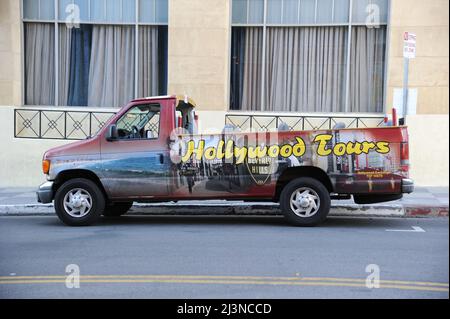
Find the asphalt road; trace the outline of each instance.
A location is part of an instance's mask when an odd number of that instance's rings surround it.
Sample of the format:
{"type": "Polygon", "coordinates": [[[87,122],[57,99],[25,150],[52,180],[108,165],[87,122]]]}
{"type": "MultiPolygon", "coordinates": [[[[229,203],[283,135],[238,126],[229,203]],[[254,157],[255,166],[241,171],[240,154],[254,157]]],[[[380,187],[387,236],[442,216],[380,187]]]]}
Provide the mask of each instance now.
{"type": "Polygon", "coordinates": [[[63,226],[56,217],[0,217],[0,298],[449,298],[449,227],[447,218],[425,219],[331,218],[319,228],[298,228],[287,225],[282,217],[161,217],[129,216],[114,220],[104,220],[94,227],[74,228],[63,226]],[[69,263],[78,265],[81,276],[80,288],[66,288],[66,267],[69,263]],[[380,288],[368,288],[366,267],[371,264],[379,268],[380,288]]]}

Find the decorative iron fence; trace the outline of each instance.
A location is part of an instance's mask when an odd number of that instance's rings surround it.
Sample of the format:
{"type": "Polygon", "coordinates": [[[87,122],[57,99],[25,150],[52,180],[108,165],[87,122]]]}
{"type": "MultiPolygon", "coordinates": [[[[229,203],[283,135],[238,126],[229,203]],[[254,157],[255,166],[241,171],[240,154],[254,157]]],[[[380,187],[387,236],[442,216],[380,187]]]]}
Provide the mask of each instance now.
{"type": "Polygon", "coordinates": [[[244,131],[246,130],[263,131],[277,130],[282,125],[283,125],[290,130],[317,130],[322,129],[327,130],[332,129],[339,124],[348,128],[381,127],[384,122],[384,116],[360,116],[298,116],[282,115],[278,116],[272,115],[255,115],[233,114],[228,114],[225,118],[225,125],[231,125],[244,131]]]}
{"type": "MultiPolygon", "coordinates": [[[[79,111],[59,110],[15,109],[14,116],[15,138],[80,140],[84,139],[97,133],[109,120],[116,113],[112,112],[79,111]]],[[[225,124],[234,126],[242,130],[247,130],[266,131],[278,129],[282,124],[291,130],[302,130],[331,129],[340,122],[346,127],[351,128],[378,127],[383,125],[384,117],[380,116],[319,116],[261,115],[227,114],[225,117],[225,124]]]]}
{"type": "Polygon", "coordinates": [[[74,111],[62,110],[48,110],[26,109],[15,109],[14,116],[14,122],[15,138],[46,139],[55,139],[82,140],[97,133],[115,113],[113,112],[74,111]]]}

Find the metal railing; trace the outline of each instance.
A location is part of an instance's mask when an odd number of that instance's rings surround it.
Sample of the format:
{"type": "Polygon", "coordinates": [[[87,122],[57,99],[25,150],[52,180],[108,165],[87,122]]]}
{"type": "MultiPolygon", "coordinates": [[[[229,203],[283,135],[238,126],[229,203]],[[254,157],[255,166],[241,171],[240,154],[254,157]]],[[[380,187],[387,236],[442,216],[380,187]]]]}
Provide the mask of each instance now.
{"type": "Polygon", "coordinates": [[[16,138],[49,139],[82,140],[97,133],[115,113],[111,112],[55,110],[21,109],[15,109],[14,114],[14,135],[16,138]]]}
{"type": "Polygon", "coordinates": [[[336,125],[341,124],[345,125],[346,128],[358,128],[379,127],[384,124],[384,116],[313,116],[283,115],[259,115],[237,114],[227,114],[225,118],[225,124],[230,125],[245,131],[264,131],[277,130],[282,124],[290,130],[292,131],[313,130],[328,130],[333,129],[336,125]]]}
{"type": "MultiPolygon", "coordinates": [[[[111,117],[115,115],[115,112],[67,110],[14,109],[14,134],[15,138],[49,139],[80,140],[84,139],[95,134],[108,122],[111,117]]],[[[265,131],[276,130],[282,124],[292,130],[304,130],[331,129],[340,122],[348,128],[357,128],[378,127],[383,125],[384,120],[383,116],[319,116],[271,115],[227,114],[225,117],[225,124],[234,126],[242,130],[257,131],[265,131]]]]}

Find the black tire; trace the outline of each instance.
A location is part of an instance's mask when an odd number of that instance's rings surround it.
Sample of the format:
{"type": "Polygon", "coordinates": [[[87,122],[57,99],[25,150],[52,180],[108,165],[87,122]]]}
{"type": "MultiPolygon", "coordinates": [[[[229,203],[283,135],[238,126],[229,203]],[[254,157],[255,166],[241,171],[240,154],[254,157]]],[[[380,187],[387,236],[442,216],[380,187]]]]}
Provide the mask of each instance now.
{"type": "Polygon", "coordinates": [[[331,206],[331,201],[329,192],[323,184],[314,178],[304,177],[300,178],[297,178],[286,185],[283,190],[280,197],[280,207],[286,219],[292,224],[296,226],[316,226],[326,219],[331,206]],[[303,195],[305,190],[309,192],[304,197],[300,197],[306,207],[299,205],[296,200],[296,203],[291,205],[291,199],[293,199],[298,190],[303,195]],[[310,206],[312,207],[310,212],[312,216],[308,216],[307,212],[302,212],[303,209],[307,210],[310,206]],[[297,206],[297,215],[294,210],[297,206]],[[319,201],[312,199],[318,197],[319,201]],[[303,214],[306,216],[299,216],[303,214]]]}
{"type": "Polygon", "coordinates": [[[132,206],[134,202],[122,202],[118,203],[111,203],[107,205],[106,205],[105,209],[103,213],[103,216],[108,217],[118,217],[127,213],[132,206]]]}
{"type": "Polygon", "coordinates": [[[65,224],[71,226],[87,226],[93,224],[99,219],[105,207],[105,198],[102,191],[97,185],[97,184],[90,180],[82,178],[75,178],[77,179],[72,179],[66,182],[59,187],[55,195],[54,205],[56,213],[60,220],[65,224]],[[64,202],[67,194],[68,197],[70,192],[74,192],[78,189],[84,190],[90,197],[90,208],[86,215],[78,217],[71,216],[71,214],[65,209],[64,202]]]}

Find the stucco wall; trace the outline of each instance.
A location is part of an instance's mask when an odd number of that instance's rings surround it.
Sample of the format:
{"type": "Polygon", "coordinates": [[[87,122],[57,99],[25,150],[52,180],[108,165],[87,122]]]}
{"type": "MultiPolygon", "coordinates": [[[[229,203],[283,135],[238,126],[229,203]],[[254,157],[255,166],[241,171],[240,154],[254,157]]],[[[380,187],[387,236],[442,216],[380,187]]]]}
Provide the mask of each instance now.
{"type": "Polygon", "coordinates": [[[411,168],[410,172],[411,176],[415,181],[417,185],[436,186],[449,186],[449,119],[448,115],[417,115],[407,117],[407,124],[409,128],[410,152],[410,156],[411,168]]]}
{"type": "Polygon", "coordinates": [[[448,114],[449,110],[449,0],[391,0],[390,33],[388,67],[388,84],[387,109],[392,108],[394,89],[403,87],[403,33],[407,31],[417,34],[417,57],[411,60],[409,68],[409,82],[410,88],[417,88],[418,92],[417,103],[417,114],[448,114]]]}
{"type": "Polygon", "coordinates": [[[50,148],[68,143],[68,141],[59,141],[31,139],[18,139],[14,138],[14,107],[0,106],[0,121],[1,133],[0,142],[1,146],[0,159],[0,187],[31,187],[36,186],[45,181],[45,177],[42,172],[42,157],[45,151],[50,148]]]}
{"type": "Polygon", "coordinates": [[[169,19],[168,68],[169,92],[180,94],[186,94],[193,97],[206,110],[226,110],[228,103],[228,81],[229,57],[230,51],[229,47],[230,19],[230,0],[192,0],[188,1],[182,0],[170,0],[169,5],[169,19]]]}
{"type": "Polygon", "coordinates": [[[0,105],[20,105],[21,103],[22,90],[21,79],[21,38],[20,15],[20,1],[16,0],[1,0],[0,3],[0,105]]]}

